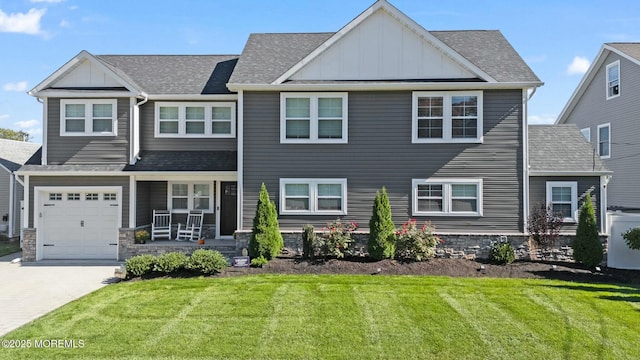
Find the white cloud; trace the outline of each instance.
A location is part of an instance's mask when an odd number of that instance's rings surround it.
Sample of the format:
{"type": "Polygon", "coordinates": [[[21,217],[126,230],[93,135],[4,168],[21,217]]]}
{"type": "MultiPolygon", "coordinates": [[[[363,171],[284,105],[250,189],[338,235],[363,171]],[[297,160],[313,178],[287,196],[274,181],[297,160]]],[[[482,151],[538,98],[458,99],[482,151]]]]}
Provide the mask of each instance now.
{"type": "Polygon", "coordinates": [[[27,120],[25,121],[19,121],[14,124],[15,125],[19,128],[21,129],[25,129],[37,127],[40,125],[40,122],[36,120],[27,120]]]}
{"type": "Polygon", "coordinates": [[[572,62],[568,67],[567,70],[567,74],[570,75],[577,75],[575,74],[581,75],[585,74],[589,68],[590,64],[590,62],[587,58],[579,56],[575,56],[572,62]]]}
{"type": "Polygon", "coordinates": [[[63,28],[69,28],[71,25],[71,23],[66,20],[64,20],[64,19],[60,21],[59,26],[63,28]]]}
{"type": "Polygon", "coordinates": [[[557,115],[545,114],[541,114],[543,115],[529,115],[528,118],[528,123],[534,125],[548,124],[552,124],[556,121],[557,117],[557,115]]]}
{"type": "Polygon", "coordinates": [[[45,9],[31,9],[26,13],[17,13],[7,14],[0,10],[0,32],[21,33],[35,35],[41,34],[40,23],[42,17],[46,11],[45,9]]]}
{"type": "Polygon", "coordinates": [[[3,85],[3,90],[6,91],[23,92],[27,90],[28,86],[27,82],[25,81],[20,81],[22,82],[12,83],[8,83],[3,85]]]}

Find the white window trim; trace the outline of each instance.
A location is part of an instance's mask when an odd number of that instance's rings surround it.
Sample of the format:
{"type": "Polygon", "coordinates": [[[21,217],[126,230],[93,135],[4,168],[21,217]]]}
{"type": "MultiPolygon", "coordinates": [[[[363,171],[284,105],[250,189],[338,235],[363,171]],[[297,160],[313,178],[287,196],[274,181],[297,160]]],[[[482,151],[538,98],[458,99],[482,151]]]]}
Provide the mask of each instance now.
{"type": "Polygon", "coordinates": [[[620,96],[621,92],[621,73],[620,60],[616,60],[606,66],[606,85],[605,83],[606,98],[607,100],[615,98],[620,96]],[[609,96],[609,70],[611,67],[615,67],[616,65],[618,69],[618,93],[614,95],[609,96]]]}
{"type": "Polygon", "coordinates": [[[413,92],[412,109],[412,143],[483,143],[483,91],[454,91],[448,92],[417,91],[413,92]],[[452,138],[452,119],[451,98],[454,96],[476,96],[478,99],[478,105],[477,134],[476,138],[452,138]],[[443,138],[427,139],[418,137],[418,97],[443,97],[443,138]]]}
{"type": "Polygon", "coordinates": [[[479,216],[483,216],[483,179],[461,179],[439,178],[432,178],[430,179],[412,179],[412,198],[413,202],[412,211],[412,216],[479,216]],[[477,185],[477,212],[455,212],[451,211],[452,196],[451,185],[455,184],[460,184],[477,185]],[[433,211],[418,211],[418,185],[422,185],[424,184],[435,184],[443,186],[443,211],[439,212],[433,211]]]}
{"type": "Polygon", "coordinates": [[[611,154],[612,146],[611,147],[612,139],[611,124],[609,123],[605,123],[607,124],[598,125],[597,130],[597,142],[596,146],[598,154],[598,156],[599,154],[601,159],[607,159],[611,158],[611,154]],[[609,127],[608,155],[600,155],[600,129],[605,127],[609,127]]]}
{"type": "Polygon", "coordinates": [[[155,102],[154,136],[157,138],[236,138],[236,104],[233,102],[155,102]],[[231,132],[228,134],[212,134],[212,107],[231,108],[231,132]],[[186,134],[186,107],[204,107],[205,111],[204,122],[205,123],[204,134],[186,134]],[[160,107],[178,107],[178,134],[164,134],[160,133],[160,107]]]}
{"type": "Polygon", "coordinates": [[[93,137],[108,136],[117,136],[117,99],[60,99],[60,136],[89,136],[93,137]],[[93,132],[93,104],[108,104],[112,105],[112,132],[93,132]],[[84,132],[66,132],[66,117],[65,110],[66,106],[71,104],[81,104],[85,105],[85,117],[84,119],[85,123],[84,132]]]}
{"type": "Polygon", "coordinates": [[[280,102],[280,142],[284,144],[305,144],[312,143],[335,144],[344,144],[348,143],[348,93],[342,92],[295,93],[281,93],[280,102]],[[286,98],[310,98],[310,139],[286,139],[286,98]],[[322,139],[318,138],[318,98],[342,98],[342,139],[322,139]]]}
{"type": "Polygon", "coordinates": [[[280,180],[280,200],[279,213],[282,215],[347,215],[347,179],[304,179],[282,178],[280,180]],[[323,211],[317,209],[318,197],[318,184],[338,184],[342,186],[342,194],[341,211],[323,211]],[[286,210],[285,203],[285,184],[309,184],[309,210],[305,211],[297,210],[286,210]]]}
{"type": "Polygon", "coordinates": [[[564,218],[563,221],[569,223],[573,223],[577,222],[577,216],[578,208],[577,203],[578,199],[577,192],[577,182],[566,182],[548,181],[546,184],[546,203],[547,207],[551,207],[552,203],[552,188],[557,187],[571,187],[571,213],[573,216],[568,218],[564,218]]]}
{"type": "Polygon", "coordinates": [[[585,138],[588,142],[591,142],[591,128],[582,128],[584,129],[580,129],[580,131],[585,138]]]}
{"type": "Polygon", "coordinates": [[[190,181],[168,181],[167,196],[167,208],[173,213],[187,213],[192,210],[196,210],[194,207],[194,185],[205,185],[209,186],[209,209],[197,209],[198,210],[203,210],[204,213],[209,214],[214,213],[214,205],[215,197],[214,186],[213,181],[208,182],[190,181]],[[188,184],[187,203],[187,209],[172,209],[173,189],[173,184],[188,184]]]}

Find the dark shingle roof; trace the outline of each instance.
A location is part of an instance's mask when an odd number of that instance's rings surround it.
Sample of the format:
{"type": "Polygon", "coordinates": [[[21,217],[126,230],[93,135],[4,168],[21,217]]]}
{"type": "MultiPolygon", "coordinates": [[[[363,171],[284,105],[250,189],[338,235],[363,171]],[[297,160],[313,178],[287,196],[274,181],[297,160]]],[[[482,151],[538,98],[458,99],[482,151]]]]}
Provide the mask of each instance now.
{"type": "MultiPolygon", "coordinates": [[[[247,42],[236,68],[229,82],[236,84],[270,84],[331,37],[335,33],[293,33],[291,34],[252,34],[247,42]]],[[[500,82],[541,82],[538,78],[505,38],[500,31],[434,31],[430,33],[450,47],[476,66],[500,82]]]]}
{"type": "Polygon", "coordinates": [[[229,82],[241,84],[270,84],[314,50],[331,37],[335,33],[275,33],[273,34],[251,34],[247,42],[229,82]]]}
{"type": "Polygon", "coordinates": [[[609,43],[605,44],[608,45],[634,58],[635,59],[640,61],[640,43],[609,43]]]}
{"type": "Polygon", "coordinates": [[[20,168],[20,172],[40,172],[44,173],[67,172],[116,172],[124,170],[124,165],[25,165],[20,168]]]}
{"type": "Polygon", "coordinates": [[[610,171],[596,153],[594,148],[586,140],[577,127],[573,124],[565,125],[533,125],[529,126],[529,163],[531,172],[578,172],[609,173],[610,171]]]}
{"type": "Polygon", "coordinates": [[[96,57],[103,62],[126,80],[130,81],[148,94],[226,94],[231,93],[225,88],[238,59],[238,55],[100,55],[96,57]]]}
{"type": "Polygon", "coordinates": [[[141,159],[134,165],[127,166],[124,171],[183,171],[187,172],[192,171],[237,171],[237,152],[233,151],[145,151],[140,154],[141,159]]]}
{"type": "Polygon", "coordinates": [[[32,156],[41,148],[41,144],[4,139],[0,139],[0,164],[1,164],[11,171],[15,171],[20,168],[23,164],[27,163],[32,156]]]}

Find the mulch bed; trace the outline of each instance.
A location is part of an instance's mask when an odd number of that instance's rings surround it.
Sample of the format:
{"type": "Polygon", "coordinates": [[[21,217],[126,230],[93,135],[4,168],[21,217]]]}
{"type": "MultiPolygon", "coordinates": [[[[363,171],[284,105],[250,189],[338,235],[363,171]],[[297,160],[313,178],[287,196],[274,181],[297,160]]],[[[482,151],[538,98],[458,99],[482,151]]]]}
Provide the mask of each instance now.
{"type": "Polygon", "coordinates": [[[615,269],[603,267],[598,271],[594,269],[588,269],[577,264],[564,262],[518,261],[508,265],[496,265],[485,262],[461,259],[437,258],[422,262],[402,262],[394,260],[374,261],[364,258],[305,260],[298,257],[279,257],[272,260],[264,268],[229,268],[219,275],[223,277],[253,274],[350,274],[381,275],[425,275],[459,277],[473,277],[551,279],[592,283],[613,283],[640,284],[640,271],[615,269]]]}

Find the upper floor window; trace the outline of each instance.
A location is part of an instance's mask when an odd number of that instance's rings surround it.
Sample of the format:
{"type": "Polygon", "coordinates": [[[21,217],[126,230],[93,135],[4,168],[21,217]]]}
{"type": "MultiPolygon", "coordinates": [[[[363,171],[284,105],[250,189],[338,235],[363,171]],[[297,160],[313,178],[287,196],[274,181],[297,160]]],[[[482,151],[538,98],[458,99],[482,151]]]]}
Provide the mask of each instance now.
{"type": "Polygon", "coordinates": [[[451,215],[474,216],[482,216],[483,209],[482,198],[482,179],[445,179],[434,178],[430,179],[413,179],[413,215],[451,215]]]}
{"type": "Polygon", "coordinates": [[[348,97],[346,93],[281,93],[281,121],[280,125],[281,143],[348,143],[348,106],[347,101],[348,97]]]}
{"type": "Polygon", "coordinates": [[[588,142],[591,142],[591,135],[590,128],[585,128],[580,130],[582,134],[588,142]]]}
{"type": "Polygon", "coordinates": [[[82,99],[64,99],[60,101],[60,136],[117,136],[117,100],[92,99],[88,100],[82,99]]]}
{"type": "Polygon", "coordinates": [[[412,127],[412,143],[448,142],[453,143],[460,142],[468,142],[477,143],[482,141],[483,131],[483,93],[479,91],[471,91],[467,92],[413,92],[412,127]]]}
{"type": "Polygon", "coordinates": [[[598,153],[601,158],[611,158],[611,134],[610,125],[608,122],[607,124],[599,125],[598,128],[598,153]]]}
{"type": "Polygon", "coordinates": [[[619,60],[607,65],[606,70],[607,92],[607,99],[616,97],[620,95],[620,62],[619,60]]]}
{"type": "Polygon", "coordinates": [[[190,103],[166,102],[158,102],[155,109],[156,116],[155,137],[191,137],[195,138],[199,137],[210,138],[231,138],[235,137],[236,131],[236,124],[235,103],[224,102],[214,103],[208,103],[194,102],[190,103]]]}
{"type": "Polygon", "coordinates": [[[577,182],[546,182],[546,194],[547,206],[555,213],[561,214],[565,222],[576,222],[577,206],[577,182]]]}
{"type": "Polygon", "coordinates": [[[310,214],[321,215],[344,215],[347,213],[346,208],[346,179],[280,179],[280,214],[306,215],[310,214]]]}

